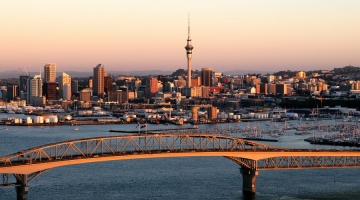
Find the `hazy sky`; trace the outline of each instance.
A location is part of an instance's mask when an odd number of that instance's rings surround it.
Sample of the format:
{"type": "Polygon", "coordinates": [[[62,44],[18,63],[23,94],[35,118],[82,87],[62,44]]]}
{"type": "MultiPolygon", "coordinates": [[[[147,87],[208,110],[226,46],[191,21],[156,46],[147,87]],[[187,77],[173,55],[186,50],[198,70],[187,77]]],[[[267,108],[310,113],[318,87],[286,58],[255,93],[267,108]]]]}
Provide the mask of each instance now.
{"type": "Polygon", "coordinates": [[[180,68],[186,69],[186,53],[184,47],[186,45],[188,13],[191,17],[191,35],[193,47],[193,70],[211,66],[215,71],[221,71],[249,69],[266,71],[295,70],[331,69],[348,65],[360,66],[360,0],[354,0],[264,0],[260,1],[254,0],[108,0],[104,1],[86,0],[0,0],[0,7],[0,71],[25,67],[29,71],[38,71],[47,62],[57,64],[57,71],[90,71],[99,63],[104,64],[106,70],[144,70],[153,69],[173,71],[180,68]]]}

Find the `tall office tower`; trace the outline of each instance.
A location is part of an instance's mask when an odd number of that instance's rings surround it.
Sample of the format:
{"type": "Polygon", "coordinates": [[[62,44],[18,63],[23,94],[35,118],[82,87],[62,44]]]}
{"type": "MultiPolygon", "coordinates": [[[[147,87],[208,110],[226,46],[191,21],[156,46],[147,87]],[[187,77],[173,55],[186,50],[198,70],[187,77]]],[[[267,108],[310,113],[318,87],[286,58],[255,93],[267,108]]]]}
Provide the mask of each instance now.
{"type": "Polygon", "coordinates": [[[203,86],[207,86],[211,87],[212,85],[212,68],[202,68],[201,74],[202,84],[203,86]]]}
{"type": "Polygon", "coordinates": [[[187,87],[190,88],[191,86],[191,69],[192,55],[192,51],[193,47],[191,43],[190,32],[190,16],[188,19],[188,34],[187,45],[185,46],[187,57],[187,66],[188,72],[187,83],[187,87]]]}
{"type": "Polygon", "coordinates": [[[104,77],[104,91],[108,96],[109,91],[112,91],[112,78],[111,76],[108,76],[104,77]]]}
{"type": "Polygon", "coordinates": [[[56,65],[54,64],[46,63],[44,67],[44,82],[56,82],[56,65]]]}
{"type": "Polygon", "coordinates": [[[28,79],[27,86],[28,84],[27,91],[27,104],[29,104],[33,105],[34,103],[34,98],[37,97],[42,97],[42,87],[43,83],[41,77],[41,75],[35,75],[35,76],[28,79]]]}
{"type": "Polygon", "coordinates": [[[20,76],[19,77],[19,91],[21,91],[26,92],[27,90],[27,80],[31,77],[29,76],[22,75],[20,76]]]}
{"type": "Polygon", "coordinates": [[[18,95],[18,86],[14,84],[9,84],[7,87],[7,102],[9,102],[15,100],[16,100],[16,98],[18,95]]]}
{"type": "Polygon", "coordinates": [[[63,100],[71,100],[71,85],[69,84],[64,84],[63,87],[63,100]]]}
{"type": "Polygon", "coordinates": [[[104,78],[106,73],[104,67],[104,65],[100,64],[99,64],[94,68],[93,73],[93,95],[96,96],[100,97],[104,97],[104,78]]]}
{"type": "Polygon", "coordinates": [[[78,93],[78,89],[79,85],[77,80],[72,80],[71,83],[71,89],[72,93],[78,93]]]}
{"type": "Polygon", "coordinates": [[[158,91],[158,79],[154,77],[150,77],[152,78],[147,79],[146,85],[147,91],[147,96],[150,98],[155,96],[155,93],[159,92],[158,91]]]}
{"type": "Polygon", "coordinates": [[[42,85],[44,86],[43,89],[43,96],[47,97],[46,98],[46,100],[56,100],[57,98],[57,88],[58,84],[54,82],[46,82],[42,85]]]}
{"type": "MultiPolygon", "coordinates": [[[[71,76],[63,72],[61,78],[59,82],[59,90],[60,90],[59,92],[62,98],[64,99],[64,85],[67,84],[71,87],[71,76]]],[[[69,100],[68,98],[67,100],[69,100]]],[[[70,92],[71,94],[71,91],[70,92]]]]}

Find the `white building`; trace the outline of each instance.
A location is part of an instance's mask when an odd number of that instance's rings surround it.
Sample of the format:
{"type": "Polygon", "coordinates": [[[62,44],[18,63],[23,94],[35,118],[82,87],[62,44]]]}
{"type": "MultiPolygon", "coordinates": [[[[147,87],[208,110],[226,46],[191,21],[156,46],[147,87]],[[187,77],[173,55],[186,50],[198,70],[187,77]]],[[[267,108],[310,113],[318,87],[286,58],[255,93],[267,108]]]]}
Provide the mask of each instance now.
{"type": "Polygon", "coordinates": [[[64,84],[63,87],[63,100],[71,100],[71,88],[70,84],[64,84]]]}
{"type": "Polygon", "coordinates": [[[28,85],[27,90],[27,103],[33,105],[34,103],[34,97],[42,97],[42,87],[43,83],[41,77],[41,75],[35,75],[35,76],[29,79],[27,85],[28,85]]]}

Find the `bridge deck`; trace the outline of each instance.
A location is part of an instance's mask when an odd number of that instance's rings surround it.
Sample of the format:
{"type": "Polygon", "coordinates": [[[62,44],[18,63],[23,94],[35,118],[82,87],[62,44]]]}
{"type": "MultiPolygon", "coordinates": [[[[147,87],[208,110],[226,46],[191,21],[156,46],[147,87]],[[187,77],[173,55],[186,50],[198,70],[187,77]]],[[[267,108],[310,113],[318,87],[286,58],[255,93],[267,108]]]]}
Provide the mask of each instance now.
{"type": "Polygon", "coordinates": [[[155,152],[143,153],[137,152],[121,155],[106,154],[93,156],[89,157],[77,156],[79,157],[66,158],[55,160],[44,160],[36,162],[30,163],[19,162],[15,162],[10,166],[0,166],[0,173],[27,174],[51,168],[64,166],[78,164],[83,164],[88,163],[121,160],[140,159],[159,158],[182,157],[212,157],[217,156],[236,157],[240,158],[253,160],[257,161],[262,159],[280,157],[360,157],[360,151],[315,151],[311,152],[299,151],[274,151],[270,152],[264,151],[259,151],[255,152],[251,151],[241,151],[235,152],[225,151],[193,152],[178,152],[174,153],[170,152],[166,152],[154,153],[155,152]]]}

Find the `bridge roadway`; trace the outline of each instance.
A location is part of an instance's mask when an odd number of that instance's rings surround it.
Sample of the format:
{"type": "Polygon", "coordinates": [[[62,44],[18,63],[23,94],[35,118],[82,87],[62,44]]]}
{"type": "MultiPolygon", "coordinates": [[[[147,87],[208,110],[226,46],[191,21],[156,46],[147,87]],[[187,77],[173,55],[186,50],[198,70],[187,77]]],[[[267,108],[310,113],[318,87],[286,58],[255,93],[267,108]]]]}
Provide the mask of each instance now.
{"type": "Polygon", "coordinates": [[[209,134],[183,134],[151,134],[129,135],[114,136],[82,139],[67,141],[40,146],[1,157],[0,162],[0,174],[2,174],[2,182],[1,186],[15,186],[18,199],[26,199],[28,191],[28,183],[42,173],[52,168],[70,165],[97,162],[101,162],[119,160],[178,157],[193,157],[200,156],[204,157],[219,156],[225,157],[235,162],[241,166],[240,172],[243,178],[243,192],[256,193],[255,181],[258,174],[258,170],[266,170],[318,168],[333,168],[360,167],[360,151],[352,150],[289,149],[272,146],[232,137],[209,134]],[[10,183],[12,173],[16,181],[15,183],[10,183]]]}

